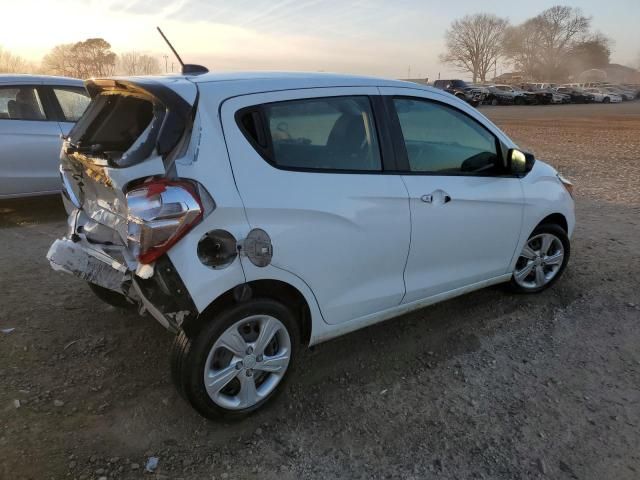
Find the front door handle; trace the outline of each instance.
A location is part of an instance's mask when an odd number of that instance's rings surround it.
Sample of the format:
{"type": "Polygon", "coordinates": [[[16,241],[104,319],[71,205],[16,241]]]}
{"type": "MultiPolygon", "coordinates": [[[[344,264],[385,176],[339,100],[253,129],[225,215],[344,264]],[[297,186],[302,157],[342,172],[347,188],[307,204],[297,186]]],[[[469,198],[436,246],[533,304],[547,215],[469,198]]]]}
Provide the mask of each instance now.
{"type": "Polygon", "coordinates": [[[442,190],[437,190],[430,194],[425,194],[420,197],[420,200],[425,203],[431,204],[433,203],[439,205],[448,203],[452,200],[451,196],[442,190]]]}

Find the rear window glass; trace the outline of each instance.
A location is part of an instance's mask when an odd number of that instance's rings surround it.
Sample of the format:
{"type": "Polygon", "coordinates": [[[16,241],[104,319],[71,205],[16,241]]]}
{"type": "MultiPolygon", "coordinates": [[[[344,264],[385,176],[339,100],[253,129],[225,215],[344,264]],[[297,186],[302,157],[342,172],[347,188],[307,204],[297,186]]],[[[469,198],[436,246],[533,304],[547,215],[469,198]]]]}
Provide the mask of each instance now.
{"type": "Polygon", "coordinates": [[[63,112],[65,120],[69,122],[76,122],[81,116],[86,109],[90,101],[89,96],[85,89],[65,88],[60,88],[54,87],[53,91],[63,112]]]}
{"type": "Polygon", "coordinates": [[[147,127],[153,118],[153,105],[149,101],[131,96],[111,95],[103,95],[98,101],[101,105],[100,111],[96,118],[88,128],[82,138],[82,144],[99,145],[105,150],[124,151],[128,150],[147,127]]]}
{"type": "Polygon", "coordinates": [[[316,98],[266,104],[261,106],[265,125],[255,125],[257,119],[255,110],[242,116],[239,121],[245,132],[259,146],[266,145],[271,147],[268,152],[271,162],[277,166],[286,168],[340,171],[380,171],[382,167],[378,140],[369,99],[363,96],[349,97],[316,98]],[[261,135],[265,130],[267,135],[261,135]]]}
{"type": "Polygon", "coordinates": [[[70,134],[71,143],[80,151],[104,157],[116,166],[125,166],[141,159],[149,156],[153,150],[158,129],[149,128],[152,123],[162,121],[163,113],[154,111],[154,103],[148,99],[139,96],[116,94],[101,94],[94,98],[86,112],[80,119],[70,134]],[[154,135],[148,135],[153,129],[154,135]]]}

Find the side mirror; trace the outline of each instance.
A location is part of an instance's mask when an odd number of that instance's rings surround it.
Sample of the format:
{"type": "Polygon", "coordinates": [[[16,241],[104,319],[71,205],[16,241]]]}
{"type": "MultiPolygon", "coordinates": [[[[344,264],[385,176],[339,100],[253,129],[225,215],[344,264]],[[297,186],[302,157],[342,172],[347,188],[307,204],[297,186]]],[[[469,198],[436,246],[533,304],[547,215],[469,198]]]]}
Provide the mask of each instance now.
{"type": "Polygon", "coordinates": [[[534,154],[523,152],[517,149],[509,149],[507,155],[507,165],[509,172],[518,175],[524,175],[532,170],[535,160],[534,154]]]}

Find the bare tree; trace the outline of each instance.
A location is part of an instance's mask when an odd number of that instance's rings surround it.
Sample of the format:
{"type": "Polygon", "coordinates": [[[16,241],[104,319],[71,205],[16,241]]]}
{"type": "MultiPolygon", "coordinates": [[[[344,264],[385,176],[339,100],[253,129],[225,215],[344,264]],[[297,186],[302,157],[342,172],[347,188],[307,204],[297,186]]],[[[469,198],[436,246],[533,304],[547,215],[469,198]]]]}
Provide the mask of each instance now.
{"type": "Polygon", "coordinates": [[[488,74],[502,54],[504,32],[508,25],[508,21],[491,14],[476,14],[470,16],[466,16],[459,20],[455,20],[445,34],[446,44],[446,52],[439,57],[442,62],[452,65],[461,70],[472,74],[473,82],[479,81],[485,81],[488,74]]]}
{"type": "Polygon", "coordinates": [[[538,26],[539,21],[538,17],[528,20],[521,25],[508,28],[505,33],[503,46],[504,55],[513,62],[516,68],[522,71],[526,77],[533,78],[537,78],[541,69],[540,49],[541,37],[540,30],[538,26]]]}
{"type": "Polygon", "coordinates": [[[47,54],[43,57],[42,64],[43,70],[47,73],[55,75],[68,76],[77,76],[73,61],[72,49],[74,44],[61,44],[56,46],[47,54]]]}
{"type": "Polygon", "coordinates": [[[115,72],[116,54],[110,50],[111,46],[108,42],[101,38],[93,38],[72,44],[64,44],[56,46],[43,59],[43,66],[46,72],[79,78],[102,77],[111,75],[115,72]]]}
{"type": "Polygon", "coordinates": [[[580,9],[566,6],[555,6],[546,10],[540,14],[541,38],[542,42],[541,47],[541,54],[546,71],[551,75],[562,72],[568,55],[570,53],[575,41],[588,33],[590,26],[590,18],[583,16],[580,9]]]}
{"type": "Polygon", "coordinates": [[[0,47],[0,73],[28,73],[34,71],[34,66],[32,64],[21,57],[10,52],[0,47]]]}
{"type": "Polygon", "coordinates": [[[117,71],[122,74],[127,75],[150,75],[159,74],[161,71],[160,64],[157,58],[149,55],[139,53],[134,51],[130,51],[119,55],[117,66],[117,71]]]}
{"type": "Polygon", "coordinates": [[[584,16],[579,8],[563,6],[554,6],[544,11],[537,16],[516,27],[510,29],[505,36],[505,53],[511,60],[529,76],[543,80],[558,80],[568,74],[568,58],[576,44],[588,36],[590,25],[590,18],[584,16]]]}

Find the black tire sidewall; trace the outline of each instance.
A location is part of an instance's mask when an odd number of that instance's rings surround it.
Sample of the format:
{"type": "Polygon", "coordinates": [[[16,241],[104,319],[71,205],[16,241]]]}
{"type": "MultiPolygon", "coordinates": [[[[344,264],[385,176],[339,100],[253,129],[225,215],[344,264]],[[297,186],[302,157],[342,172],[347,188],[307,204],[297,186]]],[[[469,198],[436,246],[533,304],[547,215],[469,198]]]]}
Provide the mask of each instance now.
{"type": "Polygon", "coordinates": [[[125,295],[119,293],[115,291],[110,290],[104,287],[94,284],[90,282],[87,282],[88,285],[93,294],[105,303],[119,309],[131,309],[136,308],[134,304],[128,301],[125,295]]]}
{"type": "Polygon", "coordinates": [[[542,224],[535,228],[533,232],[527,237],[527,242],[534,236],[544,233],[549,233],[554,235],[562,242],[564,250],[564,255],[563,262],[558,273],[554,277],[553,279],[543,286],[535,288],[525,288],[518,284],[513,277],[510,279],[509,286],[512,291],[519,293],[538,293],[552,286],[563,274],[570,258],[571,248],[570,240],[564,229],[555,224],[542,224]]]}
{"type": "Polygon", "coordinates": [[[300,336],[298,324],[291,310],[279,302],[269,299],[253,299],[246,302],[234,305],[209,319],[203,319],[207,322],[195,335],[190,338],[183,332],[176,338],[176,342],[182,342],[182,348],[173,349],[172,364],[173,376],[178,388],[183,395],[200,414],[207,418],[212,419],[238,420],[257,410],[283,390],[291,377],[296,362],[300,344],[300,336]],[[291,352],[289,364],[285,375],[275,389],[267,397],[250,408],[239,410],[230,410],[217,405],[208,395],[204,385],[204,369],[206,360],[214,343],[231,325],[244,318],[258,314],[264,314],[272,316],[282,322],[288,330],[291,342],[291,352]]]}

